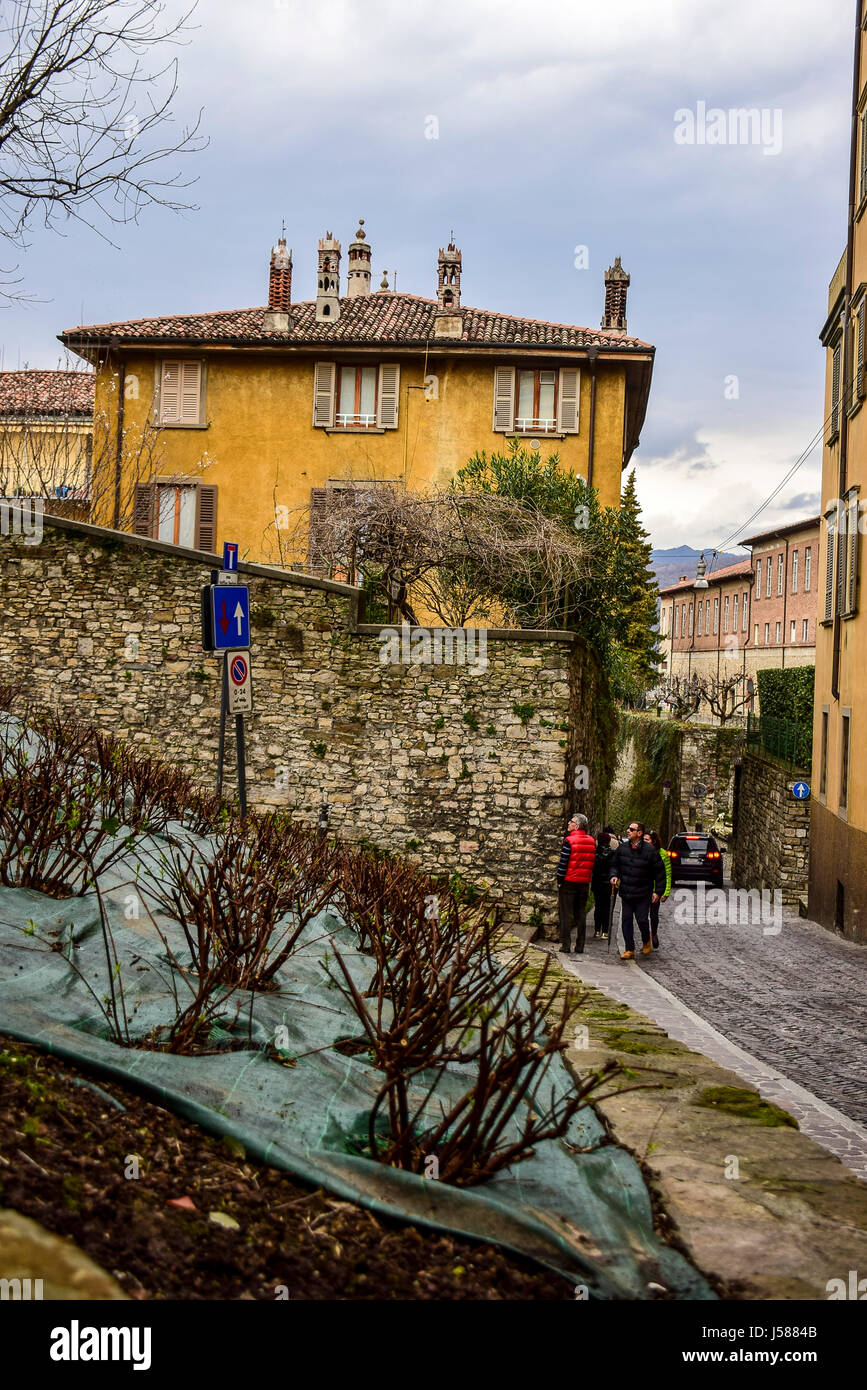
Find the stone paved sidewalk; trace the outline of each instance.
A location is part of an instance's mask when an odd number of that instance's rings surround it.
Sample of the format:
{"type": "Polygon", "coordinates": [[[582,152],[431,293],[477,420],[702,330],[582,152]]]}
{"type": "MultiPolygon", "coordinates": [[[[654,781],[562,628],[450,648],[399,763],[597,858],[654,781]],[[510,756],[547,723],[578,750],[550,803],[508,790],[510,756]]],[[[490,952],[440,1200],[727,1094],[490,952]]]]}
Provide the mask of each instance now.
{"type": "Polygon", "coordinates": [[[607,995],[636,1009],[662,1027],[668,1035],[734,1072],[765,1099],[782,1107],[797,1118],[800,1130],[837,1157],[857,1176],[867,1180],[867,1129],[767,1063],[759,1060],[723,1034],[679,1000],[647,969],[635,963],[623,963],[615,956],[605,958],[598,951],[579,957],[571,956],[563,963],[568,970],[607,995]]]}
{"type": "Polygon", "coordinates": [[[616,1059],[625,1071],[611,1082],[609,1097],[593,1104],[608,1125],[612,1140],[636,1155],[655,1199],[658,1230],[681,1249],[726,1299],[827,1301],[834,1281],[847,1278],[849,1270],[867,1268],[867,1185],[852,1172],[859,1163],[860,1127],[739,1049],[724,1048],[727,1040],[680,1004],[639,966],[604,960],[600,954],[564,957],[548,944],[541,947],[553,962],[549,987],[560,981],[581,979],[585,987],[567,1060],[579,1076],[616,1059]],[[785,1086],[776,1104],[762,1098],[744,1071],[754,1062],[764,1087],[785,1086]],[[798,1107],[817,1138],[793,1126],[791,1114],[798,1107]],[[847,1167],[830,1149],[848,1142],[847,1167]],[[678,1039],[688,1030],[700,1052],[678,1039]],[[726,1065],[706,1054],[718,1047],[726,1065]],[[827,1122],[827,1133],[819,1136],[819,1121],[827,1122]],[[643,1000],[642,1012],[626,998],[643,1000]]]}

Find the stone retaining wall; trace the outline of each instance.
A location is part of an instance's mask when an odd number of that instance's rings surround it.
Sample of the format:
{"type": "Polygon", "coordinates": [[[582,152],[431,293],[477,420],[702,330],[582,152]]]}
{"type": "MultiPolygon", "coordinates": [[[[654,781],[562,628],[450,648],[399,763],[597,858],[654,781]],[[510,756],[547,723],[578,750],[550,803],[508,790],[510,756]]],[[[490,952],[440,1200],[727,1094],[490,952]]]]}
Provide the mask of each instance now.
{"type": "MultiPolygon", "coordinates": [[[[468,883],[489,885],[510,924],[556,934],[554,873],[567,814],[576,805],[593,813],[593,791],[575,794],[574,770],[581,763],[597,769],[593,707],[599,688],[596,667],[580,640],[570,633],[487,633],[487,665],[383,664],[380,629],[360,624],[358,589],[242,564],[242,580],[251,587],[254,713],[245,719],[250,803],[284,807],[311,823],[327,802],[333,832],[407,854],[428,870],[461,874],[468,883]]],[[[36,702],[74,708],[81,716],[187,768],[207,784],[215,779],[220,688],[219,660],[201,651],[200,587],[207,582],[215,558],[71,522],[46,518],[43,540],[33,547],[14,537],[0,542],[0,595],[7,618],[0,628],[0,679],[22,677],[36,702]]],[[[227,760],[228,786],[232,785],[234,754],[230,739],[227,760]]]]}
{"type": "Polygon", "coordinates": [[[806,895],[808,882],[810,801],[797,801],[790,791],[796,779],[791,771],[754,752],[743,753],[736,780],[735,821],[731,875],[736,887],[780,890],[784,906],[797,906],[800,898],[806,895]]]}

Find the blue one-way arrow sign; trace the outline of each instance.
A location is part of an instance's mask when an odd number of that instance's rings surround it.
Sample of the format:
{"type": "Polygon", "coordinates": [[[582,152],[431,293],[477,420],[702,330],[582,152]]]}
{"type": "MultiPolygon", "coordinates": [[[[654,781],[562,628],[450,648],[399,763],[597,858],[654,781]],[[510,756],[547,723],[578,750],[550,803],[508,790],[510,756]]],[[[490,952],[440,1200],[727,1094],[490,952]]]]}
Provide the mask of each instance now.
{"type": "Polygon", "coordinates": [[[806,800],[810,795],[810,787],[806,782],[800,781],[793,784],[792,791],[794,797],[799,800],[806,800]]]}
{"type": "Polygon", "coordinates": [[[249,588],[245,586],[211,586],[211,597],[212,632],[215,650],[243,649],[250,647],[250,617],[249,588]]]}

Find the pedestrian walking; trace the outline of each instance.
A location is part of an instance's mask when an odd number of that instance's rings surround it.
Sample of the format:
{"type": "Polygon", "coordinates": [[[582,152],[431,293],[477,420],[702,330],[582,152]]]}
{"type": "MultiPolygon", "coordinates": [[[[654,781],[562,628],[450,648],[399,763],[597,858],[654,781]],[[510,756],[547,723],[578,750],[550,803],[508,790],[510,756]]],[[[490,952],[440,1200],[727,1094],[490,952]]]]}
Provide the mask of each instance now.
{"type": "Polygon", "coordinates": [[[561,952],[570,953],[573,926],[577,928],[576,953],[584,953],[585,942],[587,902],[596,854],[596,842],[587,832],[587,817],[579,813],[570,819],[561,850],[560,860],[557,868],[559,925],[560,929],[561,952]]]}
{"type": "Polygon", "coordinates": [[[665,869],[666,879],[664,891],[661,898],[651,903],[649,916],[653,949],[658,950],[659,946],[658,932],[660,905],[670,896],[672,881],[671,857],[667,850],[663,848],[659,834],[655,831],[645,832],[644,840],[653,845],[659,853],[665,869]]]}
{"type": "Polygon", "coordinates": [[[651,904],[661,898],[665,888],[666,877],[663,862],[656,848],[644,839],[646,828],[643,822],[631,821],[628,827],[628,841],[615,850],[611,862],[611,884],[619,887],[622,906],[621,924],[624,938],[624,951],[620,954],[623,960],[634,959],[635,950],[633,922],[637,922],[642,942],[642,955],[649,955],[652,951],[649,921],[651,904]]]}
{"type": "Polygon", "coordinates": [[[596,838],[596,851],[591,883],[594,899],[594,937],[608,938],[612,888],[611,879],[612,837],[614,833],[610,827],[606,826],[598,831],[596,838]]]}

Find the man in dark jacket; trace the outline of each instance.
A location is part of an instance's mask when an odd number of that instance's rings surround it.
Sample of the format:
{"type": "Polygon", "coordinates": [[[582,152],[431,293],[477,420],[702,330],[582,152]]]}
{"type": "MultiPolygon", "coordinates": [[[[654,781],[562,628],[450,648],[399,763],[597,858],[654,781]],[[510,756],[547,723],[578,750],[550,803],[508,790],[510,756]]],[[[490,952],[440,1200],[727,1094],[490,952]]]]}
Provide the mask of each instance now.
{"type": "Polygon", "coordinates": [[[584,953],[587,899],[595,861],[596,847],[595,841],[587,832],[587,817],[579,814],[569,821],[557,869],[559,921],[562,953],[570,953],[572,928],[577,926],[576,953],[584,953]]]}
{"type": "Polygon", "coordinates": [[[642,941],[642,954],[648,955],[653,951],[650,938],[649,917],[651,903],[659,900],[665,892],[666,878],[664,865],[658,850],[650,843],[644,840],[645,827],[642,822],[632,821],[628,828],[628,842],[619,846],[611,857],[611,884],[620,888],[624,950],[620,955],[623,960],[634,959],[635,950],[633,920],[637,921],[642,941]]]}

